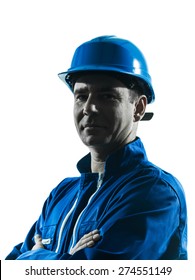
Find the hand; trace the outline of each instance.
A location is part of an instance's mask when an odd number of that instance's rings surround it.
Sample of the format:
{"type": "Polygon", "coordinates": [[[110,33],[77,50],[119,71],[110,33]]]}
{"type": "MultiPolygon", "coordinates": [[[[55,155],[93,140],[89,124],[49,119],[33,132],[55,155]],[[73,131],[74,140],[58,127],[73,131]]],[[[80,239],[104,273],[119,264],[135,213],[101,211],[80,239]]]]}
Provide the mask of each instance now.
{"type": "Polygon", "coordinates": [[[42,243],[42,237],[41,236],[37,234],[37,235],[34,236],[35,245],[33,246],[31,250],[36,250],[41,248],[45,248],[44,247],[42,243]]]}
{"type": "Polygon", "coordinates": [[[87,247],[90,248],[94,246],[96,242],[98,242],[101,238],[98,230],[97,229],[89,233],[84,235],[70,251],[69,253],[72,255],[78,251],[87,247]]]}

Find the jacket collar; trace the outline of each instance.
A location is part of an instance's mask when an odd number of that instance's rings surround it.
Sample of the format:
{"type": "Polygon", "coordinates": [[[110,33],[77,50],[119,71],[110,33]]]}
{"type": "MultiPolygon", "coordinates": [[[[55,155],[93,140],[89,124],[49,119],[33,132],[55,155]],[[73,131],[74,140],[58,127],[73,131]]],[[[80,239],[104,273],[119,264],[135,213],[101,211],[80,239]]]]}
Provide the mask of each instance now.
{"type": "MultiPolygon", "coordinates": [[[[120,149],[111,154],[106,161],[105,170],[105,174],[113,174],[124,171],[127,169],[131,170],[132,169],[133,169],[143,161],[148,160],[147,157],[143,144],[139,137],[137,137],[134,141],[124,146],[120,149]]],[[[91,173],[91,157],[90,153],[89,153],[80,160],[77,164],[77,168],[80,173],[91,173]]]]}

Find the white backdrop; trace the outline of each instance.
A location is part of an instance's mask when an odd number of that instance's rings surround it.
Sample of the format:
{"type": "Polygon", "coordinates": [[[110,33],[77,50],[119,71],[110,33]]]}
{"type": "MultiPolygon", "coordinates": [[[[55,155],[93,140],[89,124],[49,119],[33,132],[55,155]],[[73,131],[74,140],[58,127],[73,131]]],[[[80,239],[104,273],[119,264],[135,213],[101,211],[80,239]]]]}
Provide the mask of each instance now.
{"type": "Polygon", "coordinates": [[[110,0],[69,0],[28,0],[6,0],[0,2],[0,128],[0,182],[1,190],[0,203],[1,209],[0,258],[4,259],[14,245],[24,240],[25,236],[33,222],[38,218],[44,201],[51,190],[65,177],[77,175],[76,162],[88,151],[79,140],[74,127],[72,115],[73,98],[69,90],[58,77],[57,73],[65,70],[69,67],[74,50],[80,44],[97,36],[104,35],[115,35],[128,39],[136,44],[143,52],[147,60],[156,96],[156,102],[147,108],[156,114],[151,122],[142,122],[139,127],[138,134],[143,140],[150,160],[175,175],[183,184],[187,197],[189,220],[189,259],[194,258],[193,253],[194,243],[191,237],[195,234],[194,223],[194,200],[193,196],[194,178],[194,124],[194,75],[195,55],[194,30],[195,22],[193,6],[193,1],[169,0],[110,0]]]}

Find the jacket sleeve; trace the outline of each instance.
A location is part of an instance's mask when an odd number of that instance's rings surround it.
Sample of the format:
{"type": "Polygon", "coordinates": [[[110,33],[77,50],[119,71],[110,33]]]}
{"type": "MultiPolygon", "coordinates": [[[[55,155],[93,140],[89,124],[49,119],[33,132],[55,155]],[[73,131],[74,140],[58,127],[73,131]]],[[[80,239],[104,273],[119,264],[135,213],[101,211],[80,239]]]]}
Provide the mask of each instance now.
{"type": "Polygon", "coordinates": [[[42,259],[49,260],[58,260],[62,258],[63,259],[68,259],[72,256],[66,253],[62,255],[55,253],[55,252],[44,249],[31,250],[35,243],[33,242],[33,238],[35,234],[35,229],[36,223],[35,223],[29,232],[24,242],[17,245],[13,248],[13,249],[5,259],[8,260],[44,260],[42,259]]]}
{"type": "Polygon", "coordinates": [[[35,233],[36,223],[34,223],[27,235],[24,242],[22,243],[17,244],[13,249],[8,255],[5,259],[8,260],[14,260],[16,259],[24,252],[31,250],[31,249],[34,245],[33,238],[35,233]]]}
{"type": "Polygon", "coordinates": [[[10,253],[6,256],[5,260],[12,260],[39,259],[48,259],[49,257],[54,259],[58,259],[59,257],[58,255],[53,252],[51,252],[47,250],[42,249],[36,250],[31,250],[34,245],[35,245],[34,238],[35,234],[39,234],[41,235],[40,229],[42,224],[43,224],[47,214],[47,210],[50,202],[55,192],[55,188],[50,194],[43,206],[42,212],[39,218],[33,225],[29,231],[24,241],[24,242],[17,244],[10,253]],[[54,254],[53,255],[53,256],[50,255],[54,254]]]}
{"type": "Polygon", "coordinates": [[[50,204],[58,189],[58,185],[56,188],[54,188],[45,202],[43,206],[41,214],[39,218],[33,225],[29,231],[24,241],[24,242],[17,244],[10,253],[6,256],[5,260],[51,260],[68,259],[72,256],[67,253],[62,254],[58,254],[52,251],[44,249],[31,250],[34,245],[35,245],[34,239],[34,235],[39,234],[42,236],[41,228],[42,229],[46,219],[47,219],[47,213],[50,206],[50,204]]]}

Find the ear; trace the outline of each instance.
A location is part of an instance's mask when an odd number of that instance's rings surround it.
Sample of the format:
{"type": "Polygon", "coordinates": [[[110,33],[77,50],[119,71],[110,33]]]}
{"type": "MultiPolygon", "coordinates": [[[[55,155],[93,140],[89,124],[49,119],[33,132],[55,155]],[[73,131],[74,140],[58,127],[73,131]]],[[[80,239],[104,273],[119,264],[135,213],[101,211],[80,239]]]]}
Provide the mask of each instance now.
{"type": "Polygon", "coordinates": [[[147,102],[147,97],[145,95],[141,95],[137,101],[135,102],[134,117],[134,122],[137,122],[141,120],[145,113],[147,102]]]}

